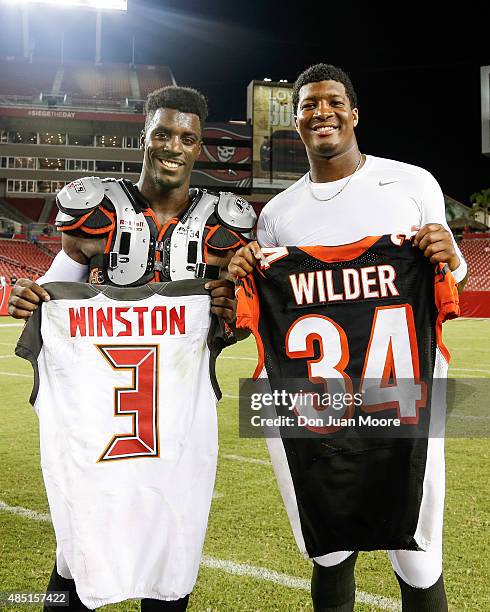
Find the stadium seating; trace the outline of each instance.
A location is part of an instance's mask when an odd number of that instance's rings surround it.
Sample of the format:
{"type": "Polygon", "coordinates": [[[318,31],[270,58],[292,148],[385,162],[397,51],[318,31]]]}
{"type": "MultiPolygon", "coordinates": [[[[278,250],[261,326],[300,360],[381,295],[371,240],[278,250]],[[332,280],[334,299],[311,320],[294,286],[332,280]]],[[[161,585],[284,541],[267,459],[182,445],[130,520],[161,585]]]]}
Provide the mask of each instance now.
{"type": "Polygon", "coordinates": [[[32,97],[42,93],[51,93],[56,81],[56,92],[66,94],[73,103],[85,105],[91,101],[104,105],[111,102],[125,102],[126,98],[134,99],[135,97],[146,98],[149,92],[166,85],[175,84],[169,67],[161,66],[135,65],[132,69],[128,64],[112,63],[94,64],[90,62],[65,61],[62,71],[58,73],[60,66],[57,62],[41,61],[29,62],[23,58],[0,58],[0,73],[2,77],[0,92],[4,97],[32,97]],[[139,86],[139,93],[131,85],[130,70],[135,70],[139,86]],[[61,83],[56,79],[57,73],[61,83]]]}
{"type": "Polygon", "coordinates": [[[129,66],[122,64],[106,64],[96,65],[85,62],[73,62],[65,66],[63,77],[60,90],[67,94],[73,98],[94,98],[108,100],[122,100],[132,97],[132,93],[129,75],[129,66]]]}
{"type": "Polygon", "coordinates": [[[42,198],[17,198],[7,197],[9,198],[4,198],[6,202],[32,221],[37,222],[44,206],[45,200],[42,198]]]}
{"type": "Polygon", "coordinates": [[[0,276],[5,276],[8,282],[13,277],[37,277],[43,274],[49,267],[55,254],[51,249],[61,248],[61,244],[57,245],[50,244],[49,248],[42,246],[38,246],[34,243],[23,240],[0,239],[0,276]]]}
{"type": "Polygon", "coordinates": [[[136,71],[138,78],[141,98],[146,98],[148,94],[156,89],[169,85],[175,84],[171,72],[166,66],[158,66],[136,65],[136,71]]]}
{"type": "Polygon", "coordinates": [[[15,58],[13,59],[4,59],[0,61],[0,69],[2,77],[1,88],[1,92],[3,96],[34,96],[42,92],[46,93],[51,91],[57,70],[56,64],[52,62],[47,62],[38,61],[30,63],[25,58],[15,58]]]}
{"type": "Polygon", "coordinates": [[[490,233],[482,234],[471,234],[465,233],[462,240],[459,244],[460,248],[468,266],[468,280],[460,297],[460,302],[461,316],[476,318],[490,317],[490,233]]]}
{"type": "Polygon", "coordinates": [[[490,291],[490,236],[480,235],[470,236],[466,235],[459,245],[462,253],[468,265],[468,281],[465,287],[465,291],[490,291]]]}
{"type": "Polygon", "coordinates": [[[38,243],[39,247],[50,253],[54,256],[60,251],[62,247],[61,243],[61,239],[56,239],[52,240],[43,240],[38,243]]]}

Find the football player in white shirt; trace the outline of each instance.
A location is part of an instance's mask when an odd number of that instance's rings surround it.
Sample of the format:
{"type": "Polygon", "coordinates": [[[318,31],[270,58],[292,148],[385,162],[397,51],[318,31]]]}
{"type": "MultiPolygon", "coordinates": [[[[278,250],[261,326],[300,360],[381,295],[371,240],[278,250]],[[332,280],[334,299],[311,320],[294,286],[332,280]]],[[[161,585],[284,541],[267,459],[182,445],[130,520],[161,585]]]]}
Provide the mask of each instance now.
{"type": "MultiPolygon", "coordinates": [[[[356,93],[347,74],[339,68],[324,63],[309,67],[297,78],[293,90],[293,100],[296,128],[306,148],[311,170],[285,191],[275,196],[263,209],[258,219],[257,240],[238,250],[229,264],[229,272],[235,278],[241,278],[249,274],[263,256],[259,247],[337,245],[354,242],[367,236],[416,231],[414,243],[432,263],[444,262],[449,266],[461,291],[465,281],[467,267],[446,223],[444,200],[441,189],[432,175],[422,168],[361,153],[356,140],[355,129],[359,121],[356,93]]],[[[442,532],[444,493],[442,484],[439,499],[435,500],[433,518],[440,537],[425,551],[389,551],[390,559],[400,585],[404,612],[447,612],[447,604],[442,573],[442,532]]],[[[312,597],[315,612],[351,612],[354,607],[355,591],[354,568],[357,555],[356,551],[338,551],[315,559],[312,580],[312,597]]],[[[439,466],[444,466],[443,448],[441,444],[439,466]]]]}

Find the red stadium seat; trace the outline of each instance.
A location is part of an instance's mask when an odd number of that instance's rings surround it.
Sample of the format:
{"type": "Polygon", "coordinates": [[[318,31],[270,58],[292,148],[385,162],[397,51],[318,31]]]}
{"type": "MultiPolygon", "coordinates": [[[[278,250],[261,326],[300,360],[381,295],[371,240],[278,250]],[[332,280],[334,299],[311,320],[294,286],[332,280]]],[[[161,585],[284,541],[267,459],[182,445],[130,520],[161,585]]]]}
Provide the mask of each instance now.
{"type": "Polygon", "coordinates": [[[468,281],[465,287],[465,291],[490,291],[490,237],[474,237],[466,235],[459,244],[461,251],[467,262],[468,266],[468,281]]]}
{"type": "Polygon", "coordinates": [[[6,202],[33,221],[37,222],[42,211],[44,206],[45,200],[42,198],[17,198],[7,197],[9,198],[4,198],[6,202]]]}
{"type": "Polygon", "coordinates": [[[146,98],[149,93],[159,88],[174,84],[171,71],[166,66],[157,66],[137,65],[136,69],[139,85],[141,99],[146,98]]]}
{"type": "Polygon", "coordinates": [[[84,98],[82,99],[94,98],[104,100],[116,100],[121,101],[133,97],[129,74],[129,66],[124,64],[114,64],[110,63],[98,65],[91,64],[86,62],[73,62],[66,65],[61,86],[61,90],[69,95],[73,98],[84,98]]]}
{"type": "Polygon", "coordinates": [[[2,77],[2,82],[1,87],[3,96],[34,96],[42,92],[46,93],[51,91],[58,68],[55,62],[44,61],[36,61],[31,63],[23,58],[15,58],[8,60],[2,60],[0,66],[2,77]]]}
{"type": "Polygon", "coordinates": [[[39,246],[31,242],[22,240],[0,239],[0,276],[4,276],[9,280],[14,276],[18,278],[26,276],[31,277],[37,277],[43,274],[49,267],[55,254],[54,249],[61,249],[61,242],[56,245],[52,244],[46,249],[43,243],[39,246]]]}

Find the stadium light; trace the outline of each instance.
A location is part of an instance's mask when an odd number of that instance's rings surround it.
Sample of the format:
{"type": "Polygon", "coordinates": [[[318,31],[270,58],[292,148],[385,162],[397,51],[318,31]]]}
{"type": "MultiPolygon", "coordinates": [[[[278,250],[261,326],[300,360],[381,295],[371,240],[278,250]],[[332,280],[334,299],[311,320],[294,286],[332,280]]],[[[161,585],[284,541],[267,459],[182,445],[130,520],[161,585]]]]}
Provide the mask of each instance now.
{"type": "MultiPolygon", "coordinates": [[[[71,8],[78,9],[96,9],[96,53],[95,58],[96,64],[101,63],[102,16],[104,10],[113,11],[127,11],[128,0],[0,0],[8,4],[14,4],[20,8],[22,13],[22,31],[24,54],[24,58],[32,57],[32,52],[29,41],[29,6],[39,4],[55,6],[61,7],[67,9],[71,8]]],[[[63,41],[62,43],[62,56],[63,54],[63,41]]]]}
{"type": "MultiPolygon", "coordinates": [[[[19,5],[38,4],[47,4],[68,7],[90,8],[127,11],[127,0],[15,0],[15,4],[19,5]]],[[[7,0],[7,2],[14,3],[12,0],[7,0]]]]}

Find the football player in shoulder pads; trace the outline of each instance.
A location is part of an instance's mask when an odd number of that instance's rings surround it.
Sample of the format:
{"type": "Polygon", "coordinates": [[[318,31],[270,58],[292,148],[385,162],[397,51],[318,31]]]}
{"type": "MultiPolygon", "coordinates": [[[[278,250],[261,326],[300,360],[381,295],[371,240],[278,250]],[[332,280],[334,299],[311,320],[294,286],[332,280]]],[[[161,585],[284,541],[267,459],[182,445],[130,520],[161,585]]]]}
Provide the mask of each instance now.
{"type": "MultiPolygon", "coordinates": [[[[209,279],[204,286],[211,293],[211,311],[226,322],[233,322],[235,318],[234,284],[225,278],[228,264],[234,252],[253,238],[255,215],[251,206],[244,200],[230,193],[210,194],[206,190],[190,189],[190,179],[193,166],[200,153],[202,128],[207,114],[206,99],[195,89],[171,86],[150,93],[146,105],[146,123],[141,135],[141,147],[144,151],[142,171],[138,182],[90,177],[73,181],[58,194],[57,203],[59,209],[56,224],[62,235],[62,249],[45,275],[36,282],[21,278],[13,288],[9,303],[9,313],[16,318],[28,318],[49,295],[42,285],[49,281],[86,282],[124,287],[195,278],[209,279]]],[[[55,565],[47,591],[70,590],[70,609],[87,610],[77,598],[73,581],[63,578],[55,565]]],[[[170,609],[174,612],[186,610],[189,595],[168,602],[143,598],[141,607],[144,612],[170,609]]],[[[45,612],[52,609],[45,604],[45,612]]]]}
{"type": "Polygon", "coordinates": [[[213,194],[204,190],[190,188],[190,179],[193,166],[201,151],[201,130],[207,114],[206,101],[200,93],[189,88],[170,86],[150,94],[147,101],[145,126],[141,136],[141,147],[144,151],[142,172],[136,185],[126,179],[104,179],[88,177],[75,180],[60,191],[56,200],[59,210],[56,220],[57,229],[62,232],[62,249],[45,275],[36,282],[26,279],[19,279],[12,291],[9,302],[9,313],[16,318],[29,318],[41,301],[50,299],[42,284],[49,281],[70,281],[121,286],[136,286],[151,282],[162,282],[192,278],[212,279],[205,286],[211,292],[213,312],[230,323],[235,318],[234,286],[223,277],[233,253],[252,239],[256,217],[251,205],[241,198],[229,192],[213,194]]]}

